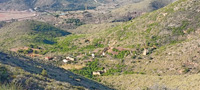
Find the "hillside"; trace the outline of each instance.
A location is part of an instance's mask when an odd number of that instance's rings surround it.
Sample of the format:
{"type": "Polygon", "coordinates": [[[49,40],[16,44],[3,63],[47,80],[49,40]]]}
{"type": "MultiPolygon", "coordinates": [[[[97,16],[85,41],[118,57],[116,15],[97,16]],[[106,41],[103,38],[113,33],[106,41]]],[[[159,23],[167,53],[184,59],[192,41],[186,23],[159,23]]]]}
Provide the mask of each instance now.
{"type": "MultiPolygon", "coordinates": [[[[199,70],[200,70],[198,58],[199,58],[199,24],[199,6],[200,2],[197,0],[180,0],[165,7],[150,13],[147,13],[135,19],[117,26],[102,30],[98,33],[93,33],[84,38],[84,40],[89,40],[92,44],[84,46],[80,44],[76,46],[82,47],[80,46],[86,47],[91,45],[95,48],[91,48],[96,54],[98,59],[103,60],[98,62],[99,67],[107,68],[108,72],[102,75],[106,78],[101,81],[105,84],[114,85],[117,89],[121,89],[122,87],[119,87],[119,85],[127,83],[126,81],[120,83],[118,75],[131,74],[140,74],[152,75],[156,78],[160,77],[166,78],[166,80],[162,81],[164,83],[159,83],[158,87],[162,87],[162,85],[170,89],[186,89],[191,87],[184,87],[175,82],[180,82],[183,84],[184,81],[178,81],[178,80],[170,85],[168,83],[170,76],[175,75],[172,79],[181,78],[186,75],[188,81],[193,82],[193,76],[198,77],[199,70]],[[99,55],[103,49],[96,49],[99,48],[104,48],[109,46],[113,52],[108,50],[106,53],[107,55],[102,59],[99,55]],[[123,49],[130,51],[130,53],[125,51],[123,53],[123,49]],[[95,42],[99,42],[96,45],[95,42]],[[118,52],[117,56],[115,52],[118,52]],[[106,76],[110,74],[111,76],[106,76]],[[112,76],[114,74],[114,79],[112,76]],[[100,52],[97,51],[100,50],[100,52]],[[108,79],[111,78],[111,80],[108,79]]],[[[143,87],[154,88],[153,85],[157,85],[155,83],[153,84],[148,84],[143,87]]],[[[195,84],[194,88],[198,88],[199,82],[194,82],[195,84]]],[[[141,75],[141,80],[147,81],[149,79],[143,79],[141,75]]],[[[84,73],[79,72],[77,73],[85,75],[84,73]]],[[[144,86],[138,86],[134,86],[141,88],[144,86]]],[[[91,30],[95,30],[93,27],[91,27],[91,30]]],[[[125,89],[131,88],[125,86],[125,89]]],[[[138,82],[136,82],[130,82],[134,84],[138,82]]],[[[130,76],[130,78],[136,76],[130,76]]]]}
{"type": "MultiPolygon", "coordinates": [[[[14,84],[12,85],[18,85],[24,89],[22,90],[27,90],[25,89],[32,90],[38,89],[41,90],[66,90],[92,90],[100,89],[107,90],[112,90],[112,89],[96,82],[72,73],[72,72],[64,70],[64,69],[57,67],[53,66],[49,63],[45,63],[38,59],[33,59],[23,56],[19,55],[15,53],[9,53],[11,52],[4,53],[0,52],[0,69],[1,83],[8,83],[10,82],[14,84]]],[[[12,88],[11,90],[16,90],[12,88]]],[[[0,89],[3,89],[1,86],[0,89]]]]}
{"type": "Polygon", "coordinates": [[[4,46],[4,48],[9,47],[22,46],[27,45],[32,43],[43,44],[51,44],[56,43],[55,40],[56,36],[57,37],[65,36],[71,33],[67,32],[55,27],[48,24],[36,21],[20,21],[22,22],[7,23],[4,27],[0,28],[0,34],[1,40],[0,38],[1,46],[4,46]]]}
{"type": "MultiPolygon", "coordinates": [[[[185,53],[186,55],[189,49],[186,46],[187,43],[192,43],[198,40],[198,34],[197,34],[199,29],[198,20],[199,16],[198,11],[198,1],[194,1],[180,0],[164,8],[158,10],[151,13],[146,14],[136,19],[122,24],[114,28],[111,28],[97,34],[92,35],[87,39],[93,38],[97,38],[100,40],[101,44],[108,45],[110,46],[108,47],[118,47],[131,48],[134,50],[136,50],[136,54],[138,54],[138,57],[142,56],[143,49],[147,49],[149,52],[147,56],[152,57],[156,60],[161,60],[156,58],[160,58],[163,51],[167,52],[171,51],[171,52],[175,53],[176,51],[173,49],[170,50],[169,47],[177,47],[174,45],[178,45],[183,46],[178,50],[184,50],[184,48],[187,48],[187,50],[182,52],[182,54],[185,53]],[[166,49],[169,49],[169,50],[166,51],[166,49]]],[[[177,60],[180,60],[180,57],[177,56],[177,60]]],[[[184,60],[188,60],[185,58],[183,58],[184,60]]],[[[166,59],[166,57],[161,59],[166,59]]],[[[150,69],[149,67],[145,69],[150,69]]],[[[146,58],[148,61],[147,57],[143,57],[146,58]]],[[[187,57],[191,57],[193,56],[189,56],[187,57]]],[[[174,57],[175,55],[171,56],[174,57]]],[[[170,55],[173,53],[169,54],[170,55]]]]}
{"type": "Polygon", "coordinates": [[[146,74],[145,76],[141,75],[122,75],[114,74],[114,76],[108,76],[102,77],[102,83],[107,84],[113,86],[117,89],[125,89],[138,88],[138,90],[145,89],[150,90],[166,88],[170,90],[171,89],[186,90],[191,89],[197,90],[200,83],[198,81],[199,75],[197,75],[200,69],[199,64],[200,63],[198,59],[199,57],[199,23],[199,6],[200,2],[197,0],[180,0],[168,6],[150,13],[144,15],[131,21],[114,28],[108,29],[101,33],[94,35],[89,38],[102,38],[102,43],[110,45],[110,47],[120,47],[131,48],[135,51],[132,55],[132,58],[124,58],[123,64],[130,66],[125,68],[128,69],[132,68],[133,73],[142,72],[146,74]],[[192,82],[192,87],[190,87],[190,84],[186,82],[192,82]],[[187,86],[181,86],[185,84],[187,86]]]}
{"type": "MultiPolygon", "coordinates": [[[[38,74],[43,68],[49,72],[49,78],[54,79],[59,81],[62,80],[73,85],[91,89],[98,88],[111,89],[107,87],[112,87],[115,89],[124,90],[132,90],[133,88],[137,90],[151,90],[170,89],[187,90],[191,88],[195,90],[199,88],[200,84],[199,81],[200,63],[199,59],[200,49],[200,38],[199,40],[200,28],[200,0],[180,0],[173,2],[175,0],[168,0],[173,3],[167,5],[167,3],[161,1],[153,1],[154,3],[150,10],[159,9],[148,13],[145,13],[127,22],[91,24],[82,25],[70,33],[43,22],[29,20],[27,21],[18,21],[6,24],[2,22],[0,30],[0,43],[2,52],[6,52],[6,50],[15,52],[10,60],[1,60],[1,63],[8,65],[12,65],[20,67],[26,71],[38,74]],[[68,78],[62,79],[66,76],[81,76],[81,82],[72,81],[68,78]],[[34,63],[31,68],[28,68],[30,64],[34,63]],[[16,56],[17,60],[13,60],[14,56],[16,56]],[[24,61],[24,67],[21,59],[21,57],[24,61]],[[55,74],[61,74],[60,78],[55,74]],[[94,86],[92,80],[96,81],[94,86]],[[33,65],[39,65],[41,66],[36,67],[33,65]],[[156,4],[162,2],[162,4],[156,4]]],[[[73,24],[80,20],[78,20],[71,23],[73,24]]],[[[118,10],[112,12],[118,13],[118,10]]],[[[147,0],[144,4],[148,4],[147,0]]],[[[8,53],[8,55],[12,55],[12,53],[8,53]]],[[[136,2],[141,4],[142,2],[136,2]]],[[[72,21],[75,19],[69,19],[72,21]]],[[[123,12],[118,14],[123,14],[123,12]]]]}

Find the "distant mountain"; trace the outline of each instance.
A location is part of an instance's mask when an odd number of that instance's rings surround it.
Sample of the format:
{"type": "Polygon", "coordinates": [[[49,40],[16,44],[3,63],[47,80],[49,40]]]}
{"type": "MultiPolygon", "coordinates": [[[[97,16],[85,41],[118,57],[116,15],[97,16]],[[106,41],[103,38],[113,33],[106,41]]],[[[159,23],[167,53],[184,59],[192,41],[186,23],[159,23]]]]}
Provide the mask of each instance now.
{"type": "Polygon", "coordinates": [[[74,10],[85,9],[86,5],[87,7],[87,8],[92,9],[90,8],[94,8],[98,5],[92,0],[0,0],[0,9],[5,10],[20,10],[35,9],[37,8],[39,10],[74,10]],[[87,2],[87,5],[86,4],[87,2]]]}
{"type": "MultiPolygon", "coordinates": [[[[35,9],[39,11],[48,10],[59,10],[63,11],[74,10],[78,10],[93,9],[97,8],[99,6],[104,6],[105,8],[105,5],[109,6],[113,6],[117,8],[118,7],[124,5],[146,1],[147,0],[0,0],[0,10],[22,10],[35,9]]],[[[162,6],[164,6],[170,2],[175,0],[148,0],[151,1],[159,1],[154,4],[154,8],[158,8],[162,6]]]]}

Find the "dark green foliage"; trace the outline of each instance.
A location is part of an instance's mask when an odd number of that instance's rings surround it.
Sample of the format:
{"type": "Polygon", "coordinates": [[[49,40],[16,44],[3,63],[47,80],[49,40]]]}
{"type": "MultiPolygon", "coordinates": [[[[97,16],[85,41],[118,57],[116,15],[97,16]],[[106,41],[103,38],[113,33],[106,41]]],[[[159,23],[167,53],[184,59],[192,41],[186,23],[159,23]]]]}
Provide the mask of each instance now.
{"type": "Polygon", "coordinates": [[[72,19],[67,19],[66,23],[72,23],[77,26],[80,26],[84,24],[84,23],[79,20],[81,19],[76,19],[70,18],[72,19]]]}
{"type": "Polygon", "coordinates": [[[119,52],[119,50],[115,48],[111,49],[116,52],[119,52]]]}
{"type": "Polygon", "coordinates": [[[120,74],[126,66],[127,65],[123,65],[117,64],[116,66],[108,70],[107,71],[107,72],[102,75],[108,76],[109,75],[120,74]]]}
{"type": "Polygon", "coordinates": [[[187,31],[188,34],[192,33],[190,32],[195,32],[195,29],[193,28],[189,28],[187,31]]]}
{"type": "Polygon", "coordinates": [[[104,44],[102,44],[103,40],[104,39],[94,39],[93,41],[93,45],[97,48],[98,47],[99,48],[103,48],[104,46],[104,44]]]}
{"type": "Polygon", "coordinates": [[[126,51],[121,51],[116,55],[114,57],[119,59],[123,59],[125,57],[130,54],[130,51],[124,50],[126,51]]]}
{"type": "Polygon", "coordinates": [[[41,75],[46,76],[48,76],[47,72],[44,68],[41,73],[41,75]]]}
{"type": "Polygon", "coordinates": [[[30,28],[31,26],[31,29],[35,31],[35,32],[31,34],[36,34],[40,33],[46,36],[57,37],[67,35],[71,33],[67,32],[66,32],[62,30],[52,26],[52,25],[45,23],[35,21],[31,21],[30,28]]]}
{"type": "Polygon", "coordinates": [[[137,74],[142,74],[143,75],[147,73],[143,72],[140,72],[137,74]]]}
{"type": "Polygon", "coordinates": [[[172,28],[172,34],[177,35],[184,35],[183,29],[184,30],[185,30],[189,24],[189,22],[187,21],[182,21],[182,25],[180,27],[176,27],[172,28]]]}
{"type": "Polygon", "coordinates": [[[83,48],[84,49],[95,49],[95,46],[93,45],[89,45],[83,48]]]}
{"type": "Polygon", "coordinates": [[[0,90],[24,90],[22,86],[17,84],[11,83],[7,84],[0,84],[0,90]]]}
{"type": "Polygon", "coordinates": [[[1,66],[0,67],[0,82],[3,83],[8,82],[8,81],[10,78],[10,74],[6,68],[1,66]]]}
{"type": "Polygon", "coordinates": [[[55,15],[56,18],[60,17],[58,16],[60,15],[55,15]]]}
{"type": "Polygon", "coordinates": [[[151,47],[156,46],[160,45],[157,43],[157,39],[158,41],[160,37],[158,36],[152,36],[148,42],[147,41],[147,46],[151,47]]]}
{"type": "Polygon", "coordinates": [[[98,64],[99,61],[97,59],[93,61],[88,63],[87,65],[88,66],[80,70],[71,70],[76,73],[84,76],[88,78],[92,78],[95,76],[92,75],[93,71],[103,70],[103,68],[99,67],[98,64]]]}
{"type": "Polygon", "coordinates": [[[49,24],[41,22],[33,21],[29,21],[31,30],[32,30],[34,31],[29,34],[32,36],[34,42],[41,43],[50,44],[54,44],[56,43],[56,39],[54,38],[59,37],[71,34],[71,33],[64,31],[49,24]]]}
{"type": "Polygon", "coordinates": [[[136,57],[138,56],[134,55],[133,54],[132,59],[136,59],[136,57]]]}
{"type": "Polygon", "coordinates": [[[68,35],[70,36],[66,36],[65,39],[61,41],[54,44],[53,47],[48,49],[48,51],[54,52],[58,51],[63,52],[65,52],[73,50],[77,50],[78,48],[78,46],[76,45],[74,45],[72,41],[79,38],[84,37],[84,35],[68,35]]]}
{"type": "Polygon", "coordinates": [[[136,72],[130,71],[124,71],[124,74],[134,74],[136,72]]]}
{"type": "Polygon", "coordinates": [[[32,53],[34,51],[30,48],[27,50],[25,51],[28,53],[32,53]]]}
{"type": "Polygon", "coordinates": [[[28,54],[33,52],[34,51],[30,48],[26,50],[21,49],[17,51],[20,53],[27,54],[28,54]]]}
{"type": "Polygon", "coordinates": [[[184,71],[182,72],[187,73],[191,70],[188,68],[184,68],[184,71]]]}
{"type": "Polygon", "coordinates": [[[42,49],[40,47],[34,44],[30,44],[28,47],[36,49],[42,49]]]}
{"type": "Polygon", "coordinates": [[[5,21],[0,21],[0,28],[4,26],[6,23],[5,21]]]}
{"type": "Polygon", "coordinates": [[[154,1],[150,3],[150,4],[154,11],[155,10],[156,10],[165,6],[171,2],[171,0],[154,0],[154,1]]]}
{"type": "Polygon", "coordinates": [[[24,50],[21,49],[16,52],[20,53],[24,53],[24,50]]]}

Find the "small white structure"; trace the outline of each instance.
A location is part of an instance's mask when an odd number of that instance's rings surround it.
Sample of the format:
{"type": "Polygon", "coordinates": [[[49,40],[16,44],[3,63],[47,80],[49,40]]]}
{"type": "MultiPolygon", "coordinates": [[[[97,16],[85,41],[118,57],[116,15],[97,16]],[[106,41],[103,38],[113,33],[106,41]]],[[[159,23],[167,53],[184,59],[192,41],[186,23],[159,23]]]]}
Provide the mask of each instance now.
{"type": "Polygon", "coordinates": [[[93,72],[93,75],[97,75],[100,76],[101,74],[98,70],[97,72],[93,72]]]}
{"type": "Polygon", "coordinates": [[[93,52],[92,57],[93,58],[95,58],[95,54],[93,52]]]}
{"type": "Polygon", "coordinates": [[[45,60],[52,60],[54,58],[52,57],[45,57],[45,60]]]}
{"type": "Polygon", "coordinates": [[[75,61],[75,59],[71,57],[67,56],[69,57],[66,57],[66,60],[75,61]]]}
{"type": "Polygon", "coordinates": [[[66,63],[69,61],[65,59],[64,58],[63,62],[66,63]]]}
{"type": "Polygon", "coordinates": [[[105,52],[104,53],[103,51],[102,56],[105,56],[105,52]]]}
{"type": "Polygon", "coordinates": [[[147,50],[149,49],[144,49],[143,54],[143,55],[147,55],[149,51],[147,50]]]}

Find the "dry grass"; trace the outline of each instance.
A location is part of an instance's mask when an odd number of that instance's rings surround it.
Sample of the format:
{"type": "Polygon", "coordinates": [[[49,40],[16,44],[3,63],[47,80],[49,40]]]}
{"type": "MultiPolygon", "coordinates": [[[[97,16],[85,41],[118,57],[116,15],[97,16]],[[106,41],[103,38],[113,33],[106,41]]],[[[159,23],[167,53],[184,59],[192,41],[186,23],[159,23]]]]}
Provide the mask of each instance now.
{"type": "Polygon", "coordinates": [[[85,67],[85,65],[72,64],[65,64],[60,67],[63,68],[67,70],[72,69],[81,69],[85,67]]]}
{"type": "Polygon", "coordinates": [[[100,77],[102,83],[106,84],[111,85],[115,88],[121,90],[141,90],[147,87],[150,88],[155,87],[153,86],[165,87],[169,89],[186,90],[198,90],[200,87],[200,76],[199,74],[196,74],[192,75],[180,75],[164,76],[160,76],[142,75],[128,75],[112,76],[108,76],[100,77]]]}

